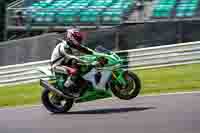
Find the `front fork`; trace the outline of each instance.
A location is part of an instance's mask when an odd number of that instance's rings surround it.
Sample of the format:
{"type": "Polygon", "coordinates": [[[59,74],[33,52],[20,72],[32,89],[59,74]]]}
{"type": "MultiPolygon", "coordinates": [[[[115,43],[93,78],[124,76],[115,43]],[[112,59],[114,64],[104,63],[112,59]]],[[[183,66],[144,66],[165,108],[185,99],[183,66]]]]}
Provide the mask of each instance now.
{"type": "Polygon", "coordinates": [[[118,71],[120,72],[113,71],[112,74],[113,77],[116,84],[120,84],[122,86],[126,86],[127,84],[127,82],[124,78],[124,73],[126,72],[122,71],[118,71]]]}

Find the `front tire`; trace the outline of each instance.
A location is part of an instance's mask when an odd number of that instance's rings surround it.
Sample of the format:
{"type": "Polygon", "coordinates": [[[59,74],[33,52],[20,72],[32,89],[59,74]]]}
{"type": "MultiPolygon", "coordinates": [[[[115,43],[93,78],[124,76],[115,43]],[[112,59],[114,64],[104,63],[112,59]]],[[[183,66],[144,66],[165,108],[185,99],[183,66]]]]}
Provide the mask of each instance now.
{"type": "Polygon", "coordinates": [[[74,101],[73,99],[66,99],[62,97],[58,96],[60,97],[60,101],[57,101],[61,103],[58,105],[57,105],[51,101],[51,98],[53,97],[48,96],[52,93],[52,96],[56,96],[55,95],[54,93],[47,89],[44,89],[42,93],[41,99],[43,104],[47,110],[53,113],[65,113],[67,112],[72,108],[74,101]],[[65,101],[65,102],[62,106],[62,103],[60,102],[65,101]]]}
{"type": "Polygon", "coordinates": [[[111,89],[114,95],[119,98],[125,100],[129,100],[135,98],[139,93],[141,89],[141,82],[138,76],[132,72],[125,71],[123,77],[124,75],[125,81],[126,79],[129,83],[127,84],[129,85],[124,88],[120,88],[122,87],[116,84],[111,84],[111,89]],[[128,88],[130,84],[131,80],[133,84],[133,86],[129,88],[128,88]],[[124,92],[127,92],[128,90],[128,93],[124,94],[124,92]],[[129,79],[126,78],[129,77],[129,79]]]}

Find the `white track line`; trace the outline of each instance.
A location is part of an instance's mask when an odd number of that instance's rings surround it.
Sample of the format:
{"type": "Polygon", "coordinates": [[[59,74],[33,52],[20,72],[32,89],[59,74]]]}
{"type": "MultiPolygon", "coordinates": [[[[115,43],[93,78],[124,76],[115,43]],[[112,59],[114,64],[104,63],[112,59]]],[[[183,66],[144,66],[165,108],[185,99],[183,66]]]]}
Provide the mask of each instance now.
{"type": "Polygon", "coordinates": [[[188,92],[184,91],[186,92],[181,92],[169,93],[165,93],[155,94],[157,93],[153,94],[146,94],[138,97],[149,97],[162,96],[174,95],[178,95],[191,94],[198,94],[199,93],[200,95],[200,91],[194,91],[188,92]]]}
{"type": "MultiPolygon", "coordinates": [[[[149,94],[145,95],[147,94],[139,96],[137,97],[154,97],[165,96],[174,95],[178,95],[193,94],[200,94],[200,91],[193,91],[191,92],[183,92],[169,93],[154,94],[149,94]]],[[[36,109],[41,107],[43,105],[39,104],[41,105],[27,105],[16,107],[10,107],[0,108],[0,112],[2,110],[11,110],[26,109],[36,109]]],[[[96,100],[98,101],[96,102],[100,101],[104,101],[113,99],[113,97],[109,98],[96,100]]],[[[92,102],[91,100],[90,102],[92,102]]]]}

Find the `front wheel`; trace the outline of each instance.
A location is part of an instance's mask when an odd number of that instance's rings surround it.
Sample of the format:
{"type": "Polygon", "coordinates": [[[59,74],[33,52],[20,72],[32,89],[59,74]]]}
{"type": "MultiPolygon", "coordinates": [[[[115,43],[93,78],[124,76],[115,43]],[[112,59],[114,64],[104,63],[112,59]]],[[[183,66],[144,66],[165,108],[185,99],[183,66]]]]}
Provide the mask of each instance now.
{"type": "Polygon", "coordinates": [[[118,84],[111,84],[111,89],[114,95],[121,99],[125,100],[129,100],[135,98],[139,93],[141,89],[141,82],[138,76],[132,72],[125,71],[127,72],[124,72],[123,76],[127,83],[127,85],[126,86],[122,86],[118,84]]]}
{"type": "Polygon", "coordinates": [[[53,113],[65,113],[70,110],[73,105],[74,101],[73,99],[67,99],[57,95],[56,94],[52,92],[47,89],[44,89],[42,93],[41,99],[43,104],[46,108],[49,111],[53,113]]]}

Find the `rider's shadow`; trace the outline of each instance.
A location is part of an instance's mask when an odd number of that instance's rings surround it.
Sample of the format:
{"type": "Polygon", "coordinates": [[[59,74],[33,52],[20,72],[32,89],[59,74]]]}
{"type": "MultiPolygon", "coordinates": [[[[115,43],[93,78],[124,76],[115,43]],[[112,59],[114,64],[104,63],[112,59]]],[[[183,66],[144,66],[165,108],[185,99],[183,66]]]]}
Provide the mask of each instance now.
{"type": "Polygon", "coordinates": [[[127,107],[123,108],[109,108],[97,109],[91,110],[75,111],[71,111],[64,114],[71,114],[69,115],[76,114],[105,114],[120,113],[135,112],[148,110],[155,109],[155,107],[127,107]]]}

